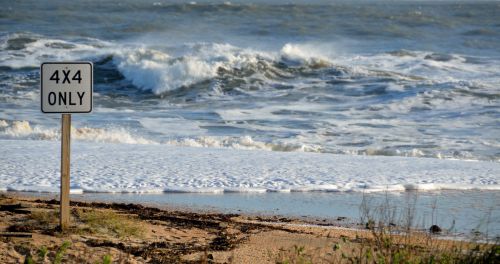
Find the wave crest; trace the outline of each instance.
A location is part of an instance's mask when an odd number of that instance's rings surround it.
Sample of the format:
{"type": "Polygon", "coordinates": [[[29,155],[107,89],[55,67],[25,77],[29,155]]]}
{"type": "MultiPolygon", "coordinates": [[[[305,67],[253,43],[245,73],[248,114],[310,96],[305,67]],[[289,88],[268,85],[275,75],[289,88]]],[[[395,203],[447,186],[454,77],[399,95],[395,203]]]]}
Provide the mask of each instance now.
{"type": "Polygon", "coordinates": [[[253,68],[260,63],[265,63],[265,54],[237,48],[228,44],[197,44],[184,47],[180,55],[174,56],[169,55],[166,51],[161,51],[142,48],[135,50],[123,52],[115,56],[114,60],[119,71],[130,81],[139,88],[146,90],[151,90],[154,94],[159,94],[174,90],[183,87],[187,87],[203,81],[223,75],[229,72],[238,71],[253,68]]]}
{"type": "MultiPolygon", "coordinates": [[[[72,134],[72,139],[93,142],[117,143],[132,144],[158,144],[154,141],[141,137],[133,135],[129,132],[122,128],[112,129],[93,128],[85,127],[77,128],[72,126],[71,130],[72,134]]],[[[57,128],[46,128],[39,126],[33,126],[27,121],[12,121],[0,120],[0,138],[9,139],[20,139],[43,140],[60,140],[60,130],[57,128]]]]}
{"type": "Polygon", "coordinates": [[[104,48],[111,46],[110,43],[96,39],[90,38],[82,38],[71,40],[53,39],[31,33],[13,33],[0,36],[0,66],[16,69],[23,68],[39,67],[41,63],[49,61],[68,61],[81,60],[89,58],[91,59],[100,56],[109,51],[104,48]]]}

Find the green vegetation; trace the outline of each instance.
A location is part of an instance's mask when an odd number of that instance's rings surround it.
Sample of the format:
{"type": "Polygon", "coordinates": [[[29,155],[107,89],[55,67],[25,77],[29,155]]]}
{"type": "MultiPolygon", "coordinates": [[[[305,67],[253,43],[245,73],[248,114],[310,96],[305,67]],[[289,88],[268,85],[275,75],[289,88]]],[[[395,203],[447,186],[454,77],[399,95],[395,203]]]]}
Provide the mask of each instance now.
{"type": "Polygon", "coordinates": [[[55,255],[53,263],[55,264],[59,264],[61,263],[65,253],[66,253],[67,249],[71,246],[71,243],[67,241],[65,241],[57,251],[55,255]]]}
{"type": "Polygon", "coordinates": [[[38,258],[42,261],[44,261],[47,255],[48,251],[47,247],[43,246],[38,250],[38,258]]]}
{"type": "MultiPolygon", "coordinates": [[[[34,258],[28,248],[25,259],[24,264],[35,264],[50,263],[55,264],[68,263],[68,259],[65,259],[68,250],[71,246],[71,243],[69,241],[65,241],[60,247],[54,247],[51,252],[46,246],[41,246],[38,250],[38,254],[34,258]]],[[[108,254],[103,256],[102,262],[96,262],[99,264],[109,264],[113,263],[112,256],[108,254]]]]}
{"type": "Polygon", "coordinates": [[[109,255],[105,255],[103,258],[102,264],[111,264],[112,262],[112,257],[109,255]]]}
{"type": "MultiPolygon", "coordinates": [[[[83,233],[101,234],[109,235],[121,238],[126,237],[142,237],[144,230],[139,221],[131,217],[119,214],[110,210],[78,209],[73,213],[74,219],[71,221],[79,222],[77,229],[72,231],[83,233]]],[[[29,221],[23,224],[23,226],[28,226],[33,229],[49,230],[59,225],[59,212],[56,210],[37,210],[30,213],[29,221]]]]}
{"type": "MultiPolygon", "coordinates": [[[[145,230],[140,221],[130,216],[125,215],[109,210],[102,210],[77,208],[73,211],[72,222],[73,224],[67,232],[62,232],[58,229],[59,221],[59,211],[55,210],[37,209],[32,211],[25,220],[8,227],[12,230],[24,232],[32,232],[32,230],[37,230],[60,237],[65,237],[70,233],[80,233],[109,236],[119,238],[133,237],[142,238],[145,230]]],[[[29,246],[19,246],[15,249],[25,256],[24,264],[51,263],[58,264],[63,263],[68,250],[71,246],[70,242],[66,241],[59,247],[44,245],[37,249],[29,246]]],[[[98,263],[108,264],[112,263],[112,256],[108,254],[102,257],[102,262],[98,260],[98,263]]]]}
{"type": "Polygon", "coordinates": [[[109,211],[79,209],[76,213],[78,220],[84,224],[80,231],[96,234],[105,234],[115,236],[120,238],[127,237],[143,237],[144,229],[139,221],[127,216],[119,214],[113,211],[109,211]]]}
{"type": "Polygon", "coordinates": [[[50,252],[45,245],[39,248],[38,253],[36,258],[33,257],[28,248],[28,251],[25,258],[24,264],[48,263],[59,264],[63,263],[63,259],[65,255],[67,250],[71,245],[70,241],[66,241],[58,248],[57,248],[56,252],[50,252]],[[48,262],[47,259],[51,260],[50,259],[49,255],[52,255],[52,262],[48,262]]]}
{"type": "Polygon", "coordinates": [[[24,263],[25,264],[35,264],[34,260],[33,259],[29,254],[28,256],[26,256],[24,263]]]}

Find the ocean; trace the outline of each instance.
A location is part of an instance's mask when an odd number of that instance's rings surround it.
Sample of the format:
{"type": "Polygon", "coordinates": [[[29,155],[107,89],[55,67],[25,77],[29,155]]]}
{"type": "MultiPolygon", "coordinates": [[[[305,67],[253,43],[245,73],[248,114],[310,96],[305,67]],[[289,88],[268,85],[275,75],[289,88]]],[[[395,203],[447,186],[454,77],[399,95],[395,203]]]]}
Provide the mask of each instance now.
{"type": "MultiPolygon", "coordinates": [[[[40,63],[51,61],[91,61],[94,65],[94,105],[92,114],[73,114],[72,193],[186,193],[231,193],[358,192],[453,191],[492,192],[494,210],[500,210],[496,196],[500,187],[500,1],[196,1],[129,0],[27,1],[5,1],[0,12],[0,191],[59,192],[59,164],[60,115],[40,113],[40,63]]],[[[496,213],[496,228],[500,222],[496,213]]]]}
{"type": "Polygon", "coordinates": [[[54,140],[58,138],[59,116],[42,114],[39,110],[39,67],[41,62],[77,60],[93,61],[95,69],[94,113],[75,116],[76,140],[100,142],[180,145],[184,146],[295,151],[357,155],[402,156],[500,161],[499,87],[500,79],[500,2],[344,1],[298,1],[294,4],[280,1],[198,2],[168,1],[96,1],[73,1],[70,6],[64,1],[14,1],[6,3],[0,12],[0,118],[7,129],[0,130],[0,138],[54,140]]]}

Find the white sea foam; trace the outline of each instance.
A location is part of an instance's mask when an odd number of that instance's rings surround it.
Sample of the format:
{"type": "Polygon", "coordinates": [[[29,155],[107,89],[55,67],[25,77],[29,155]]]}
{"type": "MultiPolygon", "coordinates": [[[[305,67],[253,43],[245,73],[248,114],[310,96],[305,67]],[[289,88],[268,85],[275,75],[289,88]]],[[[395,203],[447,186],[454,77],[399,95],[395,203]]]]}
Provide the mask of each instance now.
{"type": "Polygon", "coordinates": [[[51,61],[64,61],[81,60],[98,57],[110,51],[104,47],[109,46],[108,42],[90,38],[82,39],[75,41],[47,38],[35,34],[17,33],[6,35],[0,40],[2,48],[0,52],[0,66],[7,66],[12,68],[35,67],[39,67],[42,62],[51,61]],[[14,49],[7,49],[8,42],[17,39],[30,39],[20,46],[14,49]]]}
{"type": "Polygon", "coordinates": [[[259,56],[264,56],[264,53],[259,53],[235,47],[228,44],[196,44],[194,45],[188,45],[176,56],[172,56],[165,52],[151,49],[141,48],[133,50],[125,50],[118,53],[115,57],[115,62],[118,68],[125,76],[129,80],[137,86],[145,90],[150,90],[157,94],[159,94],[179,88],[189,86],[216,76],[220,69],[230,70],[237,69],[250,65],[256,65],[259,60],[259,56]]]}
{"type": "Polygon", "coordinates": [[[200,137],[184,138],[174,140],[170,140],[164,143],[171,145],[194,147],[226,148],[253,150],[283,151],[303,151],[316,152],[314,147],[301,144],[272,143],[268,143],[254,140],[251,136],[235,137],[221,137],[199,136],[200,137]]]}
{"type": "MultiPolygon", "coordinates": [[[[169,145],[283,151],[341,153],[350,154],[498,160],[498,142],[494,127],[495,108],[498,96],[498,64],[495,59],[473,58],[458,54],[436,54],[425,51],[399,51],[390,53],[360,54],[339,53],[334,43],[288,43],[271,51],[261,51],[220,43],[198,43],[173,46],[106,42],[94,39],[62,40],[30,34],[8,34],[0,43],[0,65],[14,68],[25,67],[38,67],[42,61],[54,59],[69,60],[96,60],[96,69],[102,66],[113,80],[111,84],[100,85],[102,105],[95,108],[97,116],[84,127],[77,127],[76,140],[99,142],[169,145]],[[187,110],[181,115],[200,110],[211,115],[208,119],[179,116],[179,110],[185,106],[187,110]],[[143,90],[150,90],[159,96],[148,97],[143,105],[143,93],[130,92],[130,83],[143,90]],[[107,127],[107,116],[111,116],[116,127],[107,127]],[[168,117],[158,114],[158,108],[167,113],[168,117]],[[127,122],[137,125],[137,133],[127,122]],[[172,94],[165,94],[181,87],[185,87],[172,94]],[[123,82],[117,71],[129,82],[123,82]],[[121,105],[119,110],[111,108],[117,104],[121,105]],[[224,136],[227,127],[231,136],[224,136]],[[126,123],[126,129],[118,126],[126,123]],[[8,47],[17,42],[16,47],[8,47]]],[[[0,100],[8,105],[0,114],[0,119],[17,120],[0,123],[0,138],[56,140],[59,136],[58,127],[41,126],[45,120],[35,111],[38,97],[36,70],[7,71],[6,92],[0,96],[0,100]],[[10,104],[18,106],[24,111],[15,111],[10,104]],[[23,123],[23,119],[29,119],[32,123],[23,123]]]]}
{"type": "MultiPolygon", "coordinates": [[[[439,55],[422,51],[414,51],[412,56],[397,56],[387,53],[368,55],[335,55],[335,44],[302,43],[304,44],[287,43],[278,52],[267,52],[241,48],[227,44],[211,43],[185,45],[181,48],[160,51],[149,48],[122,47],[118,52],[113,52],[115,63],[122,74],[139,88],[159,94],[177,89],[181,87],[187,87],[218,76],[221,69],[228,71],[236,69],[252,68],[257,69],[253,77],[261,79],[269,85],[273,85],[273,80],[269,79],[276,71],[285,76],[289,74],[275,69],[265,72],[259,63],[272,68],[272,62],[284,62],[292,66],[306,66],[315,69],[335,66],[349,73],[349,77],[364,76],[388,76],[405,81],[426,81],[432,84],[442,84],[462,85],[466,79],[465,87],[485,87],[489,92],[498,79],[495,74],[500,70],[496,64],[470,64],[461,55],[450,55],[448,60],[441,59],[439,55]]],[[[388,90],[395,91],[405,91],[404,86],[393,83],[388,86],[388,90]]]]}
{"type": "Polygon", "coordinates": [[[294,61],[300,64],[308,64],[315,68],[327,67],[332,65],[331,58],[334,56],[329,52],[325,51],[324,45],[304,44],[298,44],[288,43],[283,46],[280,52],[282,57],[286,60],[294,61]]]}
{"type": "MultiPolygon", "coordinates": [[[[53,39],[33,34],[15,33],[2,36],[0,40],[0,66],[7,66],[12,68],[37,67],[44,61],[89,60],[111,55],[118,69],[128,80],[141,89],[150,90],[157,94],[192,85],[217,76],[220,69],[231,71],[248,67],[257,69],[255,77],[271,82],[268,78],[273,72],[259,72],[259,63],[265,63],[269,67],[272,63],[285,61],[293,66],[307,65],[312,68],[319,68],[335,66],[349,69],[351,77],[357,74],[371,76],[391,74],[403,80],[418,78],[440,83],[446,82],[457,83],[467,80],[476,86],[487,85],[491,87],[498,82],[497,73],[500,69],[496,62],[477,64],[468,63],[466,57],[456,54],[438,54],[422,51],[411,51],[365,55],[340,54],[335,43],[286,43],[279,51],[259,51],[246,48],[241,48],[225,43],[207,43],[185,44],[179,47],[170,47],[154,48],[150,46],[115,43],[90,38],[74,40],[53,39]],[[7,49],[9,40],[32,39],[23,44],[21,49],[7,49]]],[[[403,87],[394,84],[389,89],[402,91],[403,87]]]]}
{"type": "MultiPolygon", "coordinates": [[[[72,139],[78,141],[105,143],[140,144],[146,144],[155,145],[162,144],[166,145],[205,148],[224,148],[246,150],[258,150],[288,152],[307,152],[373,156],[431,157],[441,159],[475,159],[464,152],[458,152],[453,155],[445,155],[439,152],[435,153],[428,153],[416,148],[408,150],[397,150],[370,148],[353,149],[331,148],[326,148],[320,145],[307,143],[304,142],[312,141],[305,136],[299,136],[296,138],[291,138],[269,142],[259,141],[248,135],[236,137],[224,136],[203,136],[199,129],[195,126],[190,127],[182,125],[183,129],[176,128],[183,122],[179,121],[175,121],[177,125],[173,127],[169,125],[159,125],[157,119],[143,119],[141,122],[152,131],[164,132],[168,128],[176,130],[176,133],[168,133],[171,135],[178,135],[176,139],[160,140],[149,139],[133,133],[123,128],[104,128],[80,127],[72,127],[72,139]]],[[[46,127],[38,125],[32,125],[27,121],[8,121],[0,119],[0,139],[43,140],[47,140],[52,141],[60,139],[60,132],[59,127],[46,127]]]]}
{"type": "MultiPolygon", "coordinates": [[[[419,190],[423,191],[440,190],[500,190],[500,163],[479,161],[473,162],[458,160],[372,156],[329,155],[312,153],[294,153],[204,148],[179,147],[164,145],[134,145],[73,142],[71,188],[85,192],[207,192],[212,193],[235,192],[263,192],[360,191],[365,192],[419,190]]],[[[0,189],[31,191],[55,192],[59,183],[59,143],[51,141],[0,140],[2,151],[10,154],[4,156],[0,165],[0,189]]]]}
{"type": "Polygon", "coordinates": [[[388,53],[380,53],[367,55],[345,56],[335,58],[336,63],[344,65],[350,65],[354,71],[357,71],[363,74],[375,74],[380,70],[384,70],[383,74],[393,73],[397,73],[399,78],[416,79],[426,80],[430,82],[429,84],[444,83],[452,83],[457,85],[466,84],[465,86],[480,87],[484,87],[490,90],[499,80],[497,73],[500,69],[500,67],[496,61],[483,58],[483,63],[479,64],[469,63],[463,55],[456,54],[446,55],[423,51],[404,51],[406,52],[388,53]]]}
{"type": "MultiPolygon", "coordinates": [[[[116,143],[133,144],[157,144],[155,141],[146,139],[139,136],[135,136],[131,134],[123,128],[108,129],[83,127],[78,128],[72,127],[72,139],[76,140],[96,142],[116,143]]],[[[44,140],[58,140],[60,137],[60,132],[59,128],[47,128],[37,125],[33,126],[27,121],[12,121],[8,122],[5,120],[0,120],[0,138],[7,139],[21,139],[44,140]]]]}

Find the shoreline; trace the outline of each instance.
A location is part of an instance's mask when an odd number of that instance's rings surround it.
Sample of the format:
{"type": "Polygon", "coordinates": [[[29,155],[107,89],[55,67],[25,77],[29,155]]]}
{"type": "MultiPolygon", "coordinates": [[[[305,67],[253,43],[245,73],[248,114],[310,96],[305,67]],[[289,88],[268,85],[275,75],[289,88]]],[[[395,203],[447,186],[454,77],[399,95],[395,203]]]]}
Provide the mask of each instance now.
{"type": "MultiPolygon", "coordinates": [[[[389,205],[394,213],[401,215],[410,208],[415,217],[411,229],[422,231],[428,230],[431,225],[436,224],[441,227],[443,236],[465,239],[490,238],[500,235],[500,223],[496,220],[500,215],[500,207],[493,202],[500,198],[500,192],[492,191],[454,191],[424,192],[410,191],[412,192],[362,193],[326,193],[322,192],[302,193],[216,194],[184,193],[166,194],[109,194],[105,193],[77,194],[71,194],[71,201],[137,204],[161,209],[197,213],[242,214],[248,216],[272,219],[283,218],[292,219],[312,224],[325,225],[335,225],[350,228],[363,228],[363,217],[361,208],[363,203],[372,208],[379,208],[384,205],[389,205]]],[[[59,199],[59,195],[55,193],[36,193],[6,192],[6,194],[19,195],[23,197],[28,197],[50,199],[59,199]]],[[[401,219],[394,220],[401,224],[401,219]]],[[[376,210],[370,210],[372,215],[376,210]]]]}
{"type": "MultiPolygon", "coordinates": [[[[107,205],[111,206],[118,205],[142,206],[168,212],[174,212],[184,214],[207,215],[237,215],[248,219],[252,219],[262,223],[290,225],[301,225],[314,227],[346,229],[354,231],[359,230],[363,231],[361,225],[352,221],[349,222],[345,220],[353,220],[343,216],[331,217],[306,216],[306,215],[301,216],[285,215],[265,211],[259,212],[246,212],[240,209],[236,211],[230,211],[220,208],[213,207],[209,208],[199,206],[193,207],[170,204],[161,204],[149,202],[128,202],[124,200],[113,201],[83,197],[74,197],[70,196],[70,206],[77,206],[81,204],[95,204],[101,207],[107,205]]],[[[21,200],[44,202],[59,206],[59,193],[41,193],[19,192],[14,191],[8,192],[0,191],[0,196],[3,195],[21,200]]],[[[111,194],[114,195],[121,195],[119,194],[111,194]]]]}
{"type": "MultiPolygon", "coordinates": [[[[97,210],[110,210],[126,215],[133,215],[140,220],[139,224],[155,226],[168,224],[176,229],[174,233],[179,232],[185,234],[189,238],[197,237],[199,232],[205,231],[205,239],[216,235],[212,241],[197,250],[168,250],[168,259],[158,259],[154,256],[143,258],[144,253],[137,256],[131,253],[134,242],[127,246],[123,246],[124,241],[112,237],[102,238],[92,238],[86,241],[87,246],[108,250],[114,259],[119,258],[115,250],[130,251],[124,263],[140,263],[148,261],[163,263],[197,263],[205,257],[212,259],[214,263],[225,263],[236,257],[240,260],[234,263],[251,263],[255,258],[254,253],[259,253],[259,263],[274,263],[265,255],[267,248],[260,248],[260,252],[255,252],[255,247],[262,238],[271,240],[278,235],[283,240],[280,248],[288,247],[321,237],[345,237],[353,238],[369,236],[369,232],[360,229],[336,227],[332,225],[324,226],[311,224],[297,219],[256,216],[210,212],[194,212],[194,210],[177,210],[180,208],[172,208],[166,209],[135,204],[73,201],[71,203],[73,219],[75,210],[83,208],[97,210]],[[259,238],[255,241],[254,235],[259,238]]],[[[11,204],[19,204],[22,209],[18,209],[21,215],[25,214],[24,210],[36,210],[41,208],[57,210],[59,204],[58,200],[33,197],[28,197],[18,193],[2,193],[0,199],[0,205],[11,204]]],[[[46,230],[31,230],[14,221],[8,221],[12,216],[3,218],[0,228],[4,231],[14,232],[18,231],[31,232],[33,241],[39,239],[47,241],[46,235],[56,237],[51,242],[70,240],[72,244],[78,244],[79,235],[68,233],[57,234],[54,224],[46,230]]],[[[15,247],[9,248],[8,243],[0,242],[0,261],[15,257],[22,262],[25,256],[13,253],[15,247]]],[[[159,243],[158,239],[154,239],[148,243],[159,243]]],[[[75,230],[75,222],[73,222],[70,229],[75,230]]],[[[1,209],[0,214],[5,213],[7,210],[1,209]]],[[[14,218],[18,216],[13,209],[14,218]]],[[[184,242],[189,249],[189,242],[184,242]]],[[[75,253],[70,259],[79,255],[75,253]]],[[[153,234],[159,232],[153,230],[153,234]]],[[[79,247],[86,247],[80,244],[79,247]]]]}
{"type": "MultiPolygon", "coordinates": [[[[67,241],[72,245],[68,251],[66,259],[74,261],[89,253],[98,259],[92,259],[92,264],[106,256],[124,263],[141,263],[151,261],[157,263],[257,263],[276,263],[284,252],[291,252],[298,247],[303,247],[304,252],[321,255],[338,254],[330,250],[340,244],[347,248],[356,250],[375,237],[374,230],[344,227],[330,223],[322,224],[313,224],[299,219],[274,217],[252,216],[245,214],[181,211],[173,208],[165,209],[138,204],[72,201],[71,208],[73,221],[69,232],[57,232],[57,211],[59,204],[58,200],[29,197],[18,194],[4,194],[0,195],[0,227],[3,232],[19,232],[31,234],[32,238],[14,238],[6,239],[0,236],[0,262],[23,261],[28,254],[20,254],[19,243],[30,245],[23,252],[32,253],[43,246],[55,250],[67,241]],[[110,218],[122,219],[116,222],[131,222],[142,230],[129,236],[118,236],[110,231],[110,227],[100,230],[100,226],[110,218]],[[87,216],[81,212],[101,215],[97,225],[99,231],[89,231],[88,223],[82,220],[87,216]]],[[[434,244],[447,248],[451,245],[468,245],[473,242],[452,240],[426,233],[416,232],[412,234],[412,244],[421,246],[431,239],[434,244]]],[[[392,235],[399,241],[404,235],[392,235]]]]}

